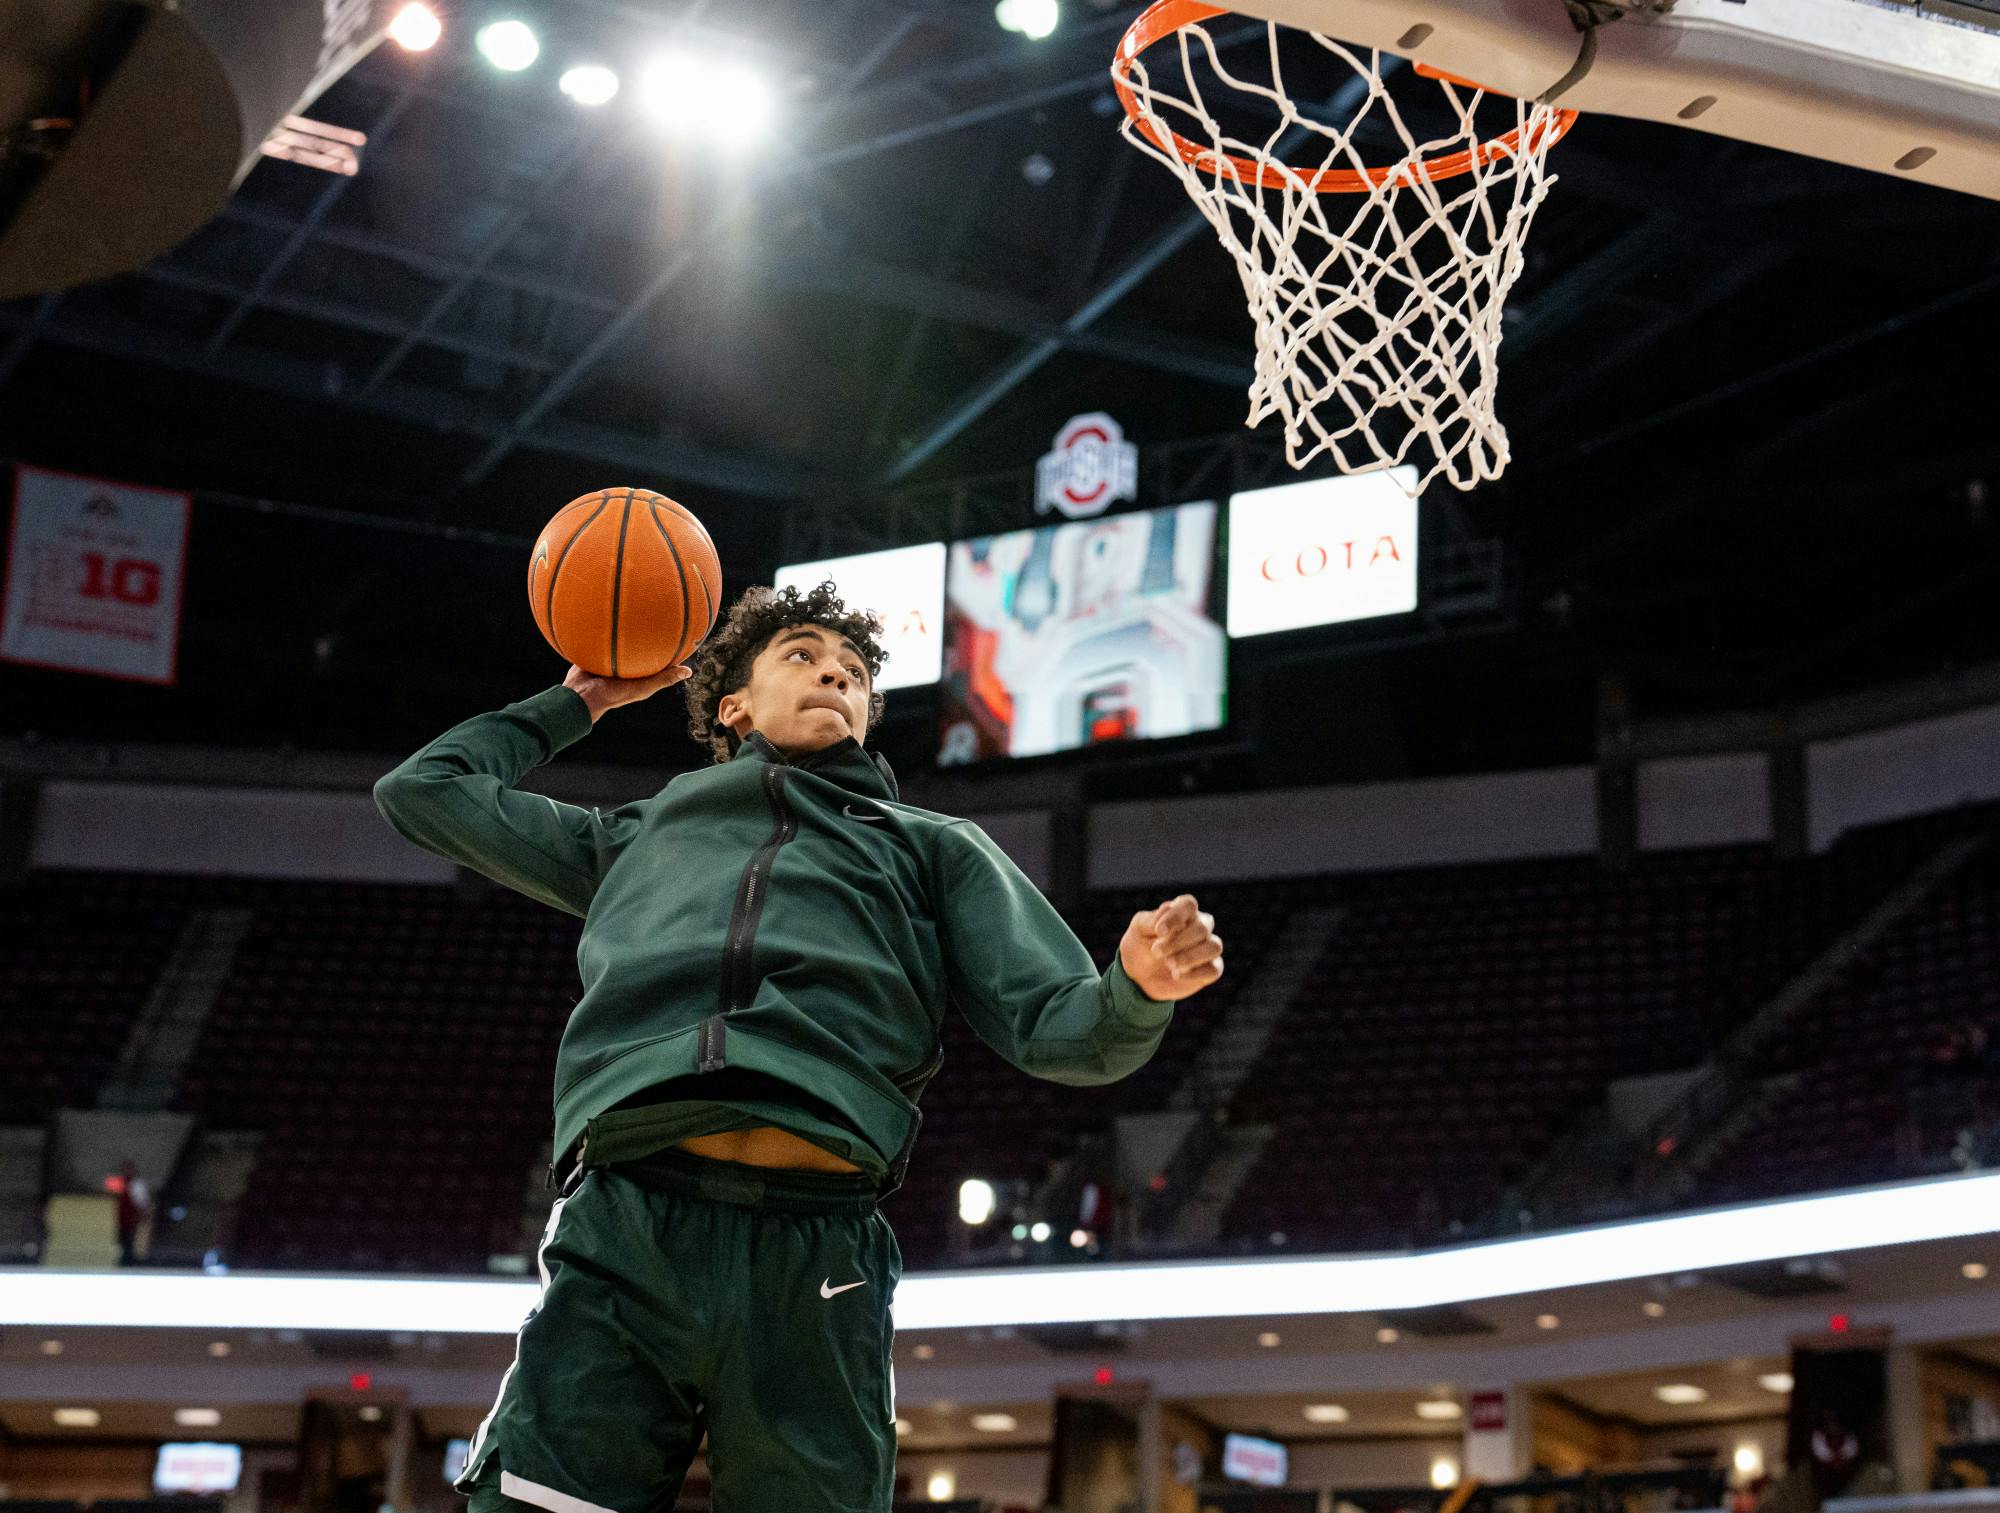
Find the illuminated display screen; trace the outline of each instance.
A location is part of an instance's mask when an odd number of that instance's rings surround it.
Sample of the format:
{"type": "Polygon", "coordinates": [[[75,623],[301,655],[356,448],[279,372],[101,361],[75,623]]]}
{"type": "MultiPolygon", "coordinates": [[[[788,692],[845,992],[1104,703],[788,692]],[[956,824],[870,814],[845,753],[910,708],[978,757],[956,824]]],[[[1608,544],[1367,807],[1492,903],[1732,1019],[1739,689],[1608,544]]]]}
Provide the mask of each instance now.
{"type": "Polygon", "coordinates": [[[1226,716],[1227,639],[1214,612],[1216,505],[1204,502],[1001,534],[952,545],[946,575],[946,644],[939,761],[946,766],[1000,756],[1038,755],[1110,741],[1178,736],[1220,727],[1226,716]]]}
{"type": "Polygon", "coordinates": [[[1415,485],[1416,469],[1408,469],[1319,480],[1236,494],[1231,500],[1229,520],[1228,631],[1233,638],[1410,612],[1418,604],[1417,505],[1398,480],[1415,485]]]}

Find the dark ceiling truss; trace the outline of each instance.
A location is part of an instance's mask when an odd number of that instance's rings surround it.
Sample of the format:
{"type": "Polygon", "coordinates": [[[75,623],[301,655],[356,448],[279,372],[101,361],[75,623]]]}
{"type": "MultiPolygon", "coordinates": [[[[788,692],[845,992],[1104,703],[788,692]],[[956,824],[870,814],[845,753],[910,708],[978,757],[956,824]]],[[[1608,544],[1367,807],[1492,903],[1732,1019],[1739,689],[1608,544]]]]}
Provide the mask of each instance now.
{"type": "MultiPolygon", "coordinates": [[[[302,220],[294,227],[277,254],[267,262],[254,283],[229,310],[208,341],[206,349],[211,356],[220,351],[311,239],[314,229],[322,223],[355,179],[347,175],[333,175],[320,191],[302,220]]],[[[417,98],[413,82],[395,91],[386,107],[374,117],[366,133],[372,143],[386,136],[417,98]]]]}
{"type": "MultiPolygon", "coordinates": [[[[487,440],[498,439],[505,424],[473,402],[441,389],[390,382],[365,396],[330,381],[325,364],[240,344],[223,354],[207,355],[202,341],[130,319],[99,302],[71,298],[48,320],[40,337],[53,344],[288,395],[317,407],[349,408],[397,421],[487,440]]],[[[670,435],[652,437],[554,415],[535,428],[535,445],[549,452],[646,473],[668,472],[675,477],[752,497],[782,500],[832,486],[836,482],[803,467],[670,435]]],[[[35,322],[32,314],[0,310],[0,331],[17,337],[35,322]]]]}
{"type": "MultiPolygon", "coordinates": [[[[1073,340],[1081,337],[1110,309],[1210,225],[1199,209],[1188,210],[1088,294],[1077,300],[1052,334],[1029,341],[984,378],[975,382],[935,424],[886,470],[879,481],[887,485],[905,479],[944,446],[966,430],[1073,340]]],[[[1371,84],[1358,75],[1340,86],[1325,104],[1332,120],[1350,116],[1361,107],[1371,84]]],[[[1302,145],[1310,133],[1296,124],[1280,137],[1271,152],[1280,161],[1302,145]]],[[[1380,65],[1385,76],[1400,66],[1402,60],[1385,57],[1380,65]]],[[[1250,35],[1268,35],[1262,25],[1245,30],[1250,35]]]]}
{"type": "MultiPolygon", "coordinates": [[[[606,320],[566,367],[548,379],[537,394],[459,477],[460,488],[476,485],[527,436],[536,424],[587,376],[597,363],[621,342],[667,290],[673,287],[693,265],[705,242],[726,233],[756,206],[756,180],[747,178],[743,185],[725,196],[723,205],[693,242],[685,241],[670,251],[636,298],[606,320]]],[[[847,74],[836,91],[804,128],[807,139],[835,116],[859,86],[869,78],[902,41],[909,25],[900,25],[885,32],[847,74]]]]}

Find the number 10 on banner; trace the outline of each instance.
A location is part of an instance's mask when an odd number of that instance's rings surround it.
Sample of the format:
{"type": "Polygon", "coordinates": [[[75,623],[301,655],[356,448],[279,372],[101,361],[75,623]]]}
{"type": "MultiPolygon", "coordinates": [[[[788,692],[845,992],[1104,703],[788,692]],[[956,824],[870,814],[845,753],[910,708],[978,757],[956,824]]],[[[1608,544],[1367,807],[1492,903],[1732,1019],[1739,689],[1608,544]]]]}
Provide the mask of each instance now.
{"type": "Polygon", "coordinates": [[[0,659],[53,669],[163,684],[175,682],[183,579],[191,502],[188,494],[139,487],[42,469],[20,468],[17,475],[0,620],[0,659]]]}

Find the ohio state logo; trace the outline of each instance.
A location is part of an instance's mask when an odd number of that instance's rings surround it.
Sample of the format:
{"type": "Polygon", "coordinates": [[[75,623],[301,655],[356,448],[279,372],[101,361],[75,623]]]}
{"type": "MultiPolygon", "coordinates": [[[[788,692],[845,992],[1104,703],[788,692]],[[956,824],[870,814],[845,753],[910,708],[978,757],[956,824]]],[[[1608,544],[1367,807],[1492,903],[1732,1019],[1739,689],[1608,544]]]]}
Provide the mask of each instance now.
{"type": "Polygon", "coordinates": [[[1121,426],[1105,413],[1099,412],[1073,417],[1058,433],[1053,448],[1037,465],[1036,512],[1046,513],[1053,508],[1074,519],[1100,515],[1115,500],[1136,500],[1138,456],[1137,447],[1125,441],[1121,426]]]}

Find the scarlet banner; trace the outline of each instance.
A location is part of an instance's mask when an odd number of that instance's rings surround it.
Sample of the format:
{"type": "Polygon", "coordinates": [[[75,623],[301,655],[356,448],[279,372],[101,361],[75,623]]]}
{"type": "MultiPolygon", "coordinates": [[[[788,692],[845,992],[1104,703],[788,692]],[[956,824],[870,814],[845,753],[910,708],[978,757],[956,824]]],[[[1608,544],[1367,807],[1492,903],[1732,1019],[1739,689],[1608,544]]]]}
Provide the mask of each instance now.
{"type": "Polygon", "coordinates": [[[189,494],[128,485],[25,466],[17,471],[4,586],[0,600],[0,659],[41,667],[158,684],[175,683],[185,557],[191,507],[189,494]]]}

